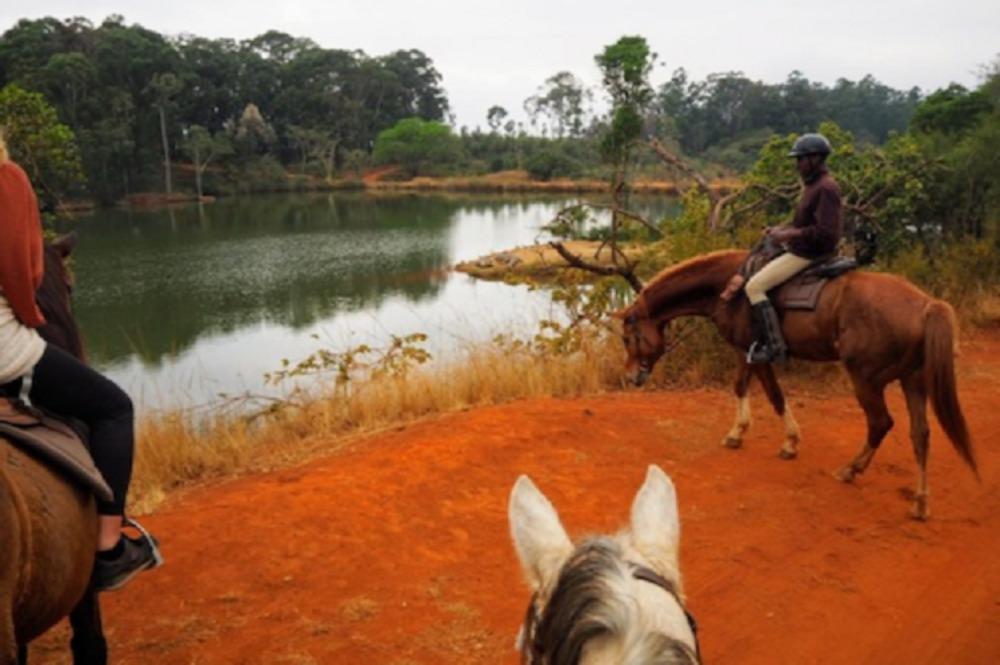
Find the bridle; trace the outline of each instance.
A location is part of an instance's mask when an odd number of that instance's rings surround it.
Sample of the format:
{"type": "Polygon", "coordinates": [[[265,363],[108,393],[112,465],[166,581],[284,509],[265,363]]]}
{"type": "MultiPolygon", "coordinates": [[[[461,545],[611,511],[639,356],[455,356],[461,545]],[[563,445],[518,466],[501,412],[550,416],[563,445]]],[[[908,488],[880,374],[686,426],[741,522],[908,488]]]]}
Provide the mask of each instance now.
{"type": "MultiPolygon", "coordinates": [[[[631,327],[631,333],[628,338],[636,352],[638,365],[640,373],[647,376],[651,373],[655,362],[647,359],[641,352],[641,344],[645,338],[641,332],[638,324],[641,316],[637,313],[631,313],[624,320],[624,324],[631,327]]],[[[668,354],[678,347],[683,340],[690,336],[698,330],[697,326],[687,322],[679,331],[672,330],[669,339],[664,332],[663,351],[657,358],[668,354]]],[[[623,333],[623,338],[627,337],[623,333]]],[[[649,319],[648,314],[645,318],[649,319]]]]}
{"type": "MultiPolygon", "coordinates": [[[[540,643],[537,633],[537,629],[543,618],[539,613],[537,607],[538,592],[534,592],[530,599],[522,629],[521,643],[522,665],[543,665],[544,645],[540,643]]],[[[656,585],[671,595],[684,613],[695,642],[694,656],[695,662],[701,663],[700,648],[697,623],[693,615],[688,611],[679,594],[676,585],[648,567],[630,561],[626,561],[635,579],[656,585]]]]}

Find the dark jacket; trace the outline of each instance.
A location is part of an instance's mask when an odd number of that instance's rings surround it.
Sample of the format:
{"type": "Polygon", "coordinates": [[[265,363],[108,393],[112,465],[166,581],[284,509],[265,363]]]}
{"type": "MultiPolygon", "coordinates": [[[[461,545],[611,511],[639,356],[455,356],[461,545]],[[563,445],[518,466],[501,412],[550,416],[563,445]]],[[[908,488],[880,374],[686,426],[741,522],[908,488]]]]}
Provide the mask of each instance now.
{"type": "Polygon", "coordinates": [[[841,194],[837,182],[823,169],[814,180],[806,184],[792,222],[792,227],[805,229],[803,235],[790,241],[787,246],[793,254],[806,258],[815,258],[832,253],[836,250],[843,231],[841,194]]]}

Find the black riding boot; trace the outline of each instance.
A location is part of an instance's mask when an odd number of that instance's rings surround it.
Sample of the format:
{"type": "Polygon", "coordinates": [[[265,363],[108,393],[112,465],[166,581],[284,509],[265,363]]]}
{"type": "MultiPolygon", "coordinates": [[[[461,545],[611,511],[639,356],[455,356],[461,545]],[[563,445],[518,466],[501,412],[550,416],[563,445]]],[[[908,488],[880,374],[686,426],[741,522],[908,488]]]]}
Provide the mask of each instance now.
{"type": "Polygon", "coordinates": [[[787,361],[787,348],[782,335],[780,322],[776,312],[768,299],[751,306],[754,337],[754,341],[747,353],[747,363],[754,364],[783,363],[787,361]]]}

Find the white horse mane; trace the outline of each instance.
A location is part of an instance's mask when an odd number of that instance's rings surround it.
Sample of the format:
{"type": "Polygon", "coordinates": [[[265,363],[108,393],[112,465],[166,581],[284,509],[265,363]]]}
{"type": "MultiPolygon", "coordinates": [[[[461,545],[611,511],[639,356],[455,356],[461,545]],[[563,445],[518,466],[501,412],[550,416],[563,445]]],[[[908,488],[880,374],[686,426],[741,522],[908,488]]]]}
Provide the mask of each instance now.
{"type": "Polygon", "coordinates": [[[587,665],[652,663],[657,664],[696,664],[697,643],[685,613],[678,564],[679,525],[675,491],[669,478],[658,467],[650,466],[645,483],[633,502],[631,528],[615,536],[600,536],[586,539],[573,547],[552,505],[527,477],[522,476],[512,490],[509,513],[515,548],[535,596],[520,641],[527,662],[555,665],[580,662],[587,665]]]}

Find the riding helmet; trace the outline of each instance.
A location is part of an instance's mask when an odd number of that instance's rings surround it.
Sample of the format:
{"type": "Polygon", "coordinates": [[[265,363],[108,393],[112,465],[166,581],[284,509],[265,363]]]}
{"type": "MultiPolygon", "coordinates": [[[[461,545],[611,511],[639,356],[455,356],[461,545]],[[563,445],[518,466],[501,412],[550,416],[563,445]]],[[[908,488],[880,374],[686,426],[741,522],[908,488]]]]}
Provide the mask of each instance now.
{"type": "Polygon", "coordinates": [[[796,157],[812,155],[817,155],[828,156],[832,151],[831,145],[827,138],[821,134],[815,133],[809,133],[799,136],[795,141],[791,150],[788,154],[789,157],[796,157]]]}

